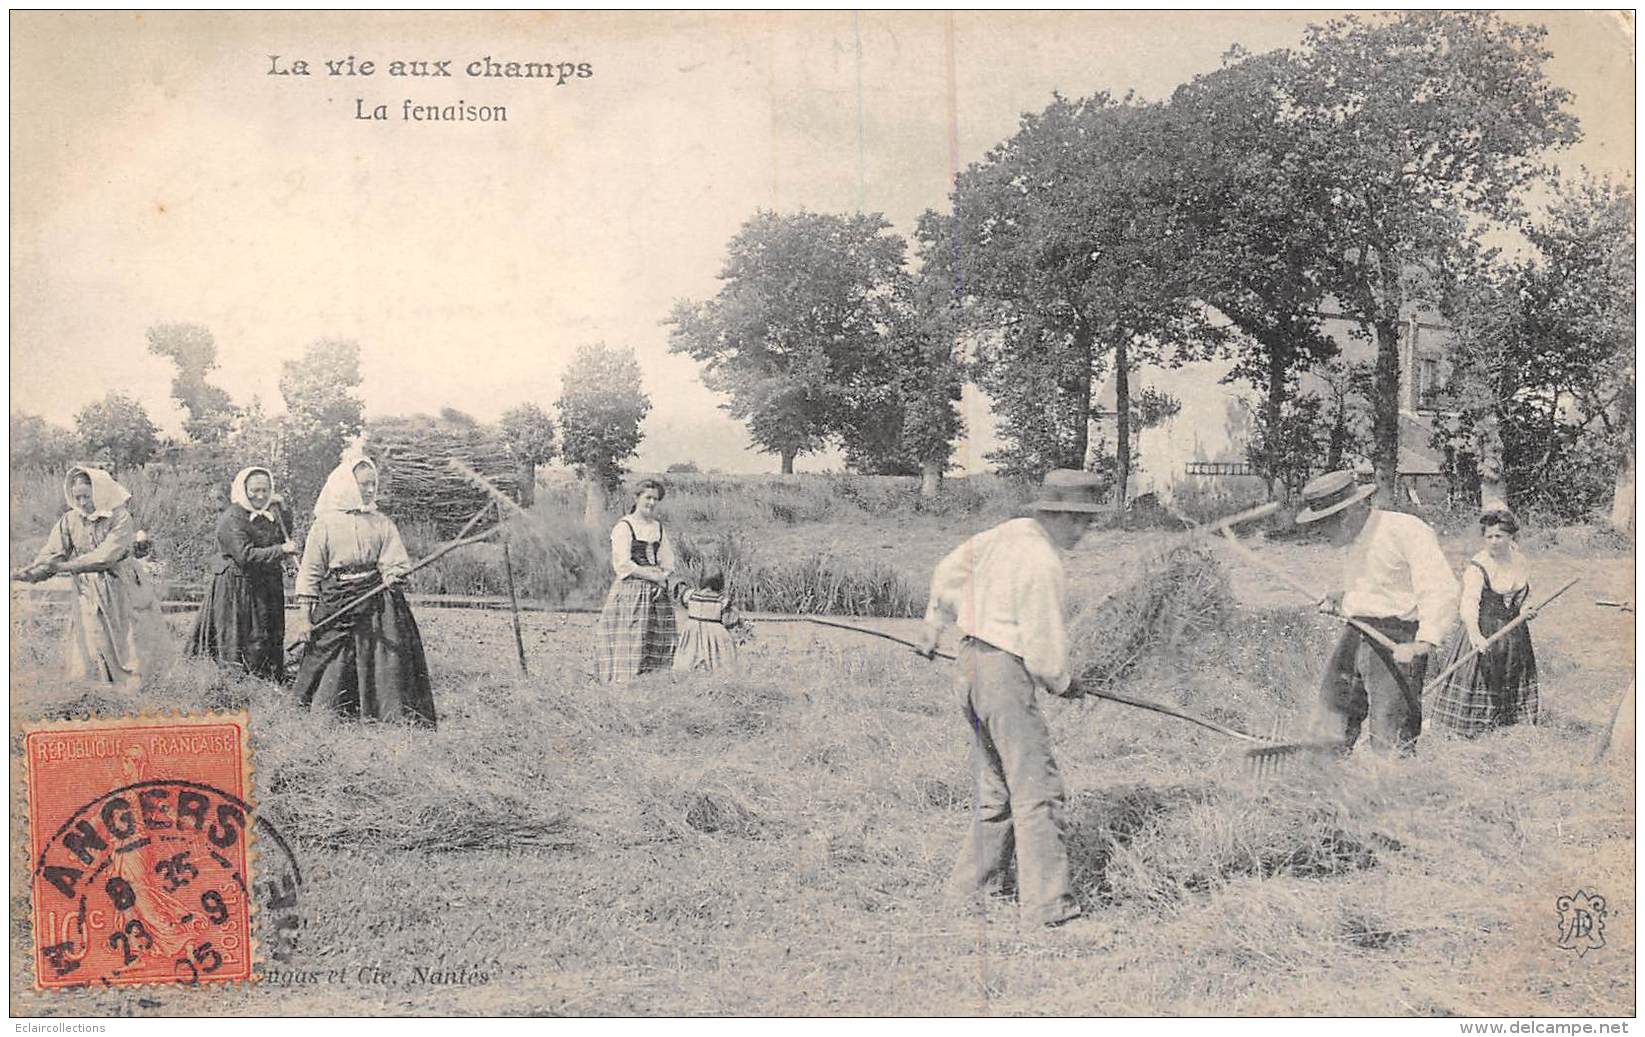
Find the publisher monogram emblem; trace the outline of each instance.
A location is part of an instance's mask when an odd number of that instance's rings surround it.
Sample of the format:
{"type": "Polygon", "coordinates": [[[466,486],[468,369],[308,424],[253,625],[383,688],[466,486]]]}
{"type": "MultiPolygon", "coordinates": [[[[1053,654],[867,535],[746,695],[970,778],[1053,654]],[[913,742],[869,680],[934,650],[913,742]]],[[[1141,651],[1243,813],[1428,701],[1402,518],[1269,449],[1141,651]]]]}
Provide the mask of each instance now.
{"type": "Polygon", "coordinates": [[[1575,950],[1581,958],[1588,952],[1605,946],[1603,932],[1606,910],[1606,901],[1602,896],[1590,895],[1580,889],[1573,895],[1562,896],[1555,902],[1559,915],[1559,935],[1558,946],[1565,950],[1575,950]]]}

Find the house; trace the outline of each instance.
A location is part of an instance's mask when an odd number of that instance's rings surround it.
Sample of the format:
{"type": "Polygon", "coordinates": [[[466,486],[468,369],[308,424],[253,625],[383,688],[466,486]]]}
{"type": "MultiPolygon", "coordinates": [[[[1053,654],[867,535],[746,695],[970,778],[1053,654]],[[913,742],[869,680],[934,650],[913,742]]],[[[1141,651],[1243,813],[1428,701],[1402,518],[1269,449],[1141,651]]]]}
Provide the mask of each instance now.
{"type": "MultiPolygon", "coordinates": [[[[1234,365],[1226,359],[1208,359],[1172,369],[1144,368],[1132,371],[1131,390],[1134,398],[1144,387],[1167,393],[1181,402],[1181,411],[1160,425],[1135,433],[1139,463],[1130,483],[1129,496],[1154,493],[1168,499],[1189,485],[1240,493],[1264,482],[1248,462],[1247,450],[1261,396],[1247,383],[1224,381],[1234,365]]],[[[1438,413],[1436,396],[1450,375],[1445,353],[1450,329],[1414,307],[1401,325],[1401,369],[1399,459],[1400,486],[1409,500],[1421,504],[1444,498],[1449,489],[1444,453],[1431,443],[1438,413]]],[[[1375,361],[1375,343],[1359,335],[1357,323],[1333,311],[1323,313],[1325,331],[1340,344],[1343,359],[1354,363],[1375,361]]],[[[1094,439],[1105,438],[1110,451],[1115,441],[1115,387],[1110,376],[1093,401],[1094,439]]],[[[1301,377],[1301,391],[1329,398],[1330,389],[1325,377],[1309,371],[1301,377]]]]}

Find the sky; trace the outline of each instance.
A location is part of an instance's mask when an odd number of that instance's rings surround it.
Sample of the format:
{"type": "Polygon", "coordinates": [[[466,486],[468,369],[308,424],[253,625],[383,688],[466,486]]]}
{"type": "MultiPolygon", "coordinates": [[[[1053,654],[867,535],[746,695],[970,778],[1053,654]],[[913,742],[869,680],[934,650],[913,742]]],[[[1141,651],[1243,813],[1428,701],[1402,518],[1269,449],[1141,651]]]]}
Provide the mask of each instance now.
{"type": "MultiPolygon", "coordinates": [[[[593,341],[635,349],[653,405],[634,467],[653,471],[681,461],[734,472],[776,471],[777,457],[752,451],[742,426],[721,412],[692,360],[668,352],[665,319],[676,300],[712,297],[728,240],[756,209],[882,212],[905,237],[923,209],[944,207],[955,169],[979,159],[1057,91],[1076,97],[1103,90],[1161,99],[1238,44],[1255,51],[1295,45],[1319,13],[543,13],[27,12],[11,14],[11,408],[68,425],[77,409],[113,389],[134,394],[166,432],[180,432],[182,414],[169,397],[170,363],[146,352],[145,329],[162,322],[202,323],[217,338],[220,368],[211,378],[242,404],[255,396],[279,413],[279,368],[319,338],[359,342],[367,417],[458,409],[486,421],[527,400],[550,410],[574,348],[593,341]],[[588,64],[591,75],[566,81],[467,77],[466,65],[485,60],[588,64]],[[402,119],[405,104],[506,106],[507,122],[418,122],[402,119]],[[388,61],[450,60],[450,79],[390,78],[388,61]],[[375,61],[373,76],[327,76],[323,60],[375,61]],[[306,59],[314,75],[271,75],[306,59]],[[388,121],[356,118],[386,104],[388,121]]],[[[1586,137],[1558,162],[1632,180],[1634,160],[1633,25],[1625,13],[1521,12],[1510,17],[1548,26],[1549,79],[1570,91],[1586,137]]],[[[985,399],[967,393],[971,437],[956,452],[963,469],[977,469],[992,440],[985,399]]],[[[800,458],[798,471],[839,467],[837,453],[800,458]]]]}

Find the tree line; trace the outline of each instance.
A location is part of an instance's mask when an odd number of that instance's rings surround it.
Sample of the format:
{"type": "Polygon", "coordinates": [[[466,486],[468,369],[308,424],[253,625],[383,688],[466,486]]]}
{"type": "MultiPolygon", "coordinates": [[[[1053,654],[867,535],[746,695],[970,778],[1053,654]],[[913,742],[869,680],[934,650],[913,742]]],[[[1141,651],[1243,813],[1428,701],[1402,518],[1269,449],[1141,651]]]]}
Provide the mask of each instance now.
{"type": "Polygon", "coordinates": [[[1419,306],[1448,323],[1450,382],[1434,390],[1438,441],[1461,495],[1477,498],[1481,477],[1501,483],[1511,504],[1545,506],[1570,518],[1584,514],[1633,478],[1633,185],[1555,176],[1549,157],[1581,138],[1568,93],[1546,79],[1545,30],[1482,12],[1419,12],[1390,17],[1336,19],[1307,28],[1298,47],[1259,54],[1233,48],[1217,71],[1195,77],[1162,102],[1102,93],[1079,99],[1058,96],[956,177],[945,210],[922,213],[909,246],[880,214],[756,213],[731,240],[715,297],[678,302],[668,320],[672,348],[704,363],[704,381],[788,473],[797,456],[838,444],[849,468],[872,473],[924,473],[931,489],[963,430],[956,403],[967,379],[988,393],[1004,446],[988,457],[1005,472],[1034,477],[1053,467],[1108,469],[1122,505],[1135,459],[1134,432],[1171,414],[1176,401],[1136,388],[1139,371],[1221,356],[1258,400],[1250,460],[1281,495],[1352,450],[1364,451],[1385,494],[1398,479],[1402,325],[1419,306]],[[1092,442],[1095,386],[1113,382],[1115,443],[1092,442]],[[1325,324],[1344,319],[1375,356],[1367,366],[1348,365],[1325,324]],[[1524,201],[1533,186],[1555,199],[1533,218],[1524,201]],[[1322,394],[1302,388],[1307,372],[1329,388],[1322,394]]]}
{"type": "MultiPolygon", "coordinates": [[[[368,422],[358,390],[362,384],[359,344],[351,340],[323,339],[310,344],[300,358],[283,363],[279,386],[286,413],[269,416],[258,398],[238,406],[227,392],[208,379],[217,368],[217,342],[208,328],[192,323],[162,323],[147,330],[148,351],[173,363],[172,396],[184,413],[182,438],[162,437],[144,407],[127,393],[113,391],[77,412],[72,431],[30,414],[14,413],[10,419],[12,465],[63,472],[72,463],[90,462],[118,471],[161,460],[203,470],[223,486],[239,468],[255,464],[272,469],[287,501],[302,510],[312,503],[346,445],[364,435],[369,445],[373,429],[399,429],[419,422],[387,417],[368,422]]],[[[502,443],[520,474],[516,482],[528,502],[537,466],[560,458],[590,485],[590,508],[604,510],[605,495],[615,488],[641,440],[640,426],[650,406],[633,351],[595,343],[579,348],[565,371],[555,419],[536,403],[522,403],[506,411],[492,426],[447,408],[436,422],[479,431],[502,443]]]]}

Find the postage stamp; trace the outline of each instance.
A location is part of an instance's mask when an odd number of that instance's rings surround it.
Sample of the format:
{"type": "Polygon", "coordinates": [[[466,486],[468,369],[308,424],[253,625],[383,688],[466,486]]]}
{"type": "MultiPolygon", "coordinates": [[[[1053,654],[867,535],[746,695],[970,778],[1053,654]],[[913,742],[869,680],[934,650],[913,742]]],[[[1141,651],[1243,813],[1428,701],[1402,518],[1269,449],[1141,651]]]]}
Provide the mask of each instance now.
{"type": "Polygon", "coordinates": [[[27,814],[29,820],[35,984],[42,990],[94,985],[187,984],[251,980],[255,949],[248,718],[244,713],[169,718],[135,717],[25,726],[27,814]]]}

